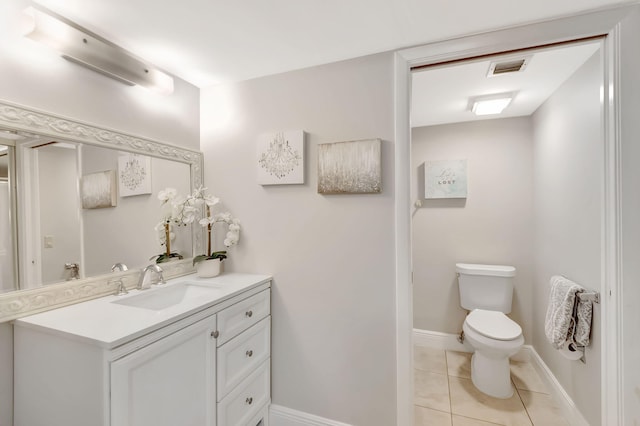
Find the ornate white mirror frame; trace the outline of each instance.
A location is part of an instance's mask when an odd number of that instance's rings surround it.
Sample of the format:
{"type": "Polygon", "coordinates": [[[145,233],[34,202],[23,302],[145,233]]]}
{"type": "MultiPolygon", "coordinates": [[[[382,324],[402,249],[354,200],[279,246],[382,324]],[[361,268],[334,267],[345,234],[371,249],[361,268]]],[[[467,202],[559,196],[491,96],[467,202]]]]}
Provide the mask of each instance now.
{"type": "MultiPolygon", "coordinates": [[[[191,188],[197,188],[203,184],[203,154],[199,152],[93,125],[0,100],[0,128],[28,133],[37,136],[57,137],[72,141],[105,147],[162,158],[189,164],[191,169],[191,188]]],[[[20,290],[0,294],[0,322],[6,321],[63,306],[112,294],[118,285],[116,281],[121,280],[127,288],[135,287],[141,270],[131,270],[124,272],[118,272],[54,284],[32,289],[20,290]]],[[[170,278],[194,272],[191,258],[162,264],[165,278],[170,278]]],[[[193,253],[199,252],[203,241],[202,230],[193,228],[193,253]]]]}

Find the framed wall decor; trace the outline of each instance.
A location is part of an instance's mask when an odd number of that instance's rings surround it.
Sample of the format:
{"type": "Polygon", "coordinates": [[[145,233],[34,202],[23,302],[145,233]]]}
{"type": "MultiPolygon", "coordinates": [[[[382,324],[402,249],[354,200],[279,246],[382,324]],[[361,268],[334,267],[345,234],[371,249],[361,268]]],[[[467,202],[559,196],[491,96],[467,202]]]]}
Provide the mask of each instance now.
{"type": "Polygon", "coordinates": [[[117,206],[117,201],[115,173],[112,169],[107,171],[93,173],[82,176],[81,181],[81,200],[83,209],[91,209],[113,207],[117,206]]]}
{"type": "Polygon", "coordinates": [[[318,193],[325,194],[350,194],[381,193],[381,139],[375,139],[361,140],[324,144],[320,144],[318,150],[318,193]]]}
{"type": "Polygon", "coordinates": [[[304,131],[300,130],[295,131],[279,132],[260,135],[258,139],[257,160],[257,180],[259,184],[264,185],[295,184],[304,184],[304,131]]]}
{"type": "Polygon", "coordinates": [[[120,197],[124,197],[148,194],[152,194],[151,175],[151,158],[143,155],[126,153],[118,156],[118,187],[120,197]]]}
{"type": "Polygon", "coordinates": [[[425,177],[425,199],[467,198],[467,160],[444,160],[442,161],[428,161],[424,163],[425,177]]]}

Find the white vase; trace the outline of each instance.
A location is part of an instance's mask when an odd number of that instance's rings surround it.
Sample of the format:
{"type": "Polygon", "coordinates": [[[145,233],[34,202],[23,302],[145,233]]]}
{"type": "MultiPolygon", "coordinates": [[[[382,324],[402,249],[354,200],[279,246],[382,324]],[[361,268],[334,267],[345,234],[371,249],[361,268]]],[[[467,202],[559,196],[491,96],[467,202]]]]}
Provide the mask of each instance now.
{"type": "Polygon", "coordinates": [[[208,259],[196,263],[196,275],[199,277],[206,278],[215,277],[221,273],[222,261],[218,259],[208,259]]]}

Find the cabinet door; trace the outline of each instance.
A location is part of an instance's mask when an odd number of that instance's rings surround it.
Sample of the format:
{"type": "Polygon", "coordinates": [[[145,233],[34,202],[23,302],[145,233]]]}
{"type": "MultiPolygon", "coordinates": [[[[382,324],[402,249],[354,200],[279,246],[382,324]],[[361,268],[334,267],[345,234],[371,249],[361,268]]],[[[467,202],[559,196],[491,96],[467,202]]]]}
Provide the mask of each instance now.
{"type": "Polygon", "coordinates": [[[111,363],[111,426],[215,426],[216,412],[215,377],[215,356],[216,342],[213,334],[216,329],[216,318],[213,316],[198,322],[111,363]]]}

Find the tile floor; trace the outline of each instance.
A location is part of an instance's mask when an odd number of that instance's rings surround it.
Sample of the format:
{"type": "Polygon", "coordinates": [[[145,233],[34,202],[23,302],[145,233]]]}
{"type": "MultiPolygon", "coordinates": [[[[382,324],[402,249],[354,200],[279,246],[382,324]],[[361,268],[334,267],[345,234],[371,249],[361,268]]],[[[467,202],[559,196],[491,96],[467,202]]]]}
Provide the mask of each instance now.
{"type": "Polygon", "coordinates": [[[447,351],[417,346],[414,349],[414,381],[415,387],[414,404],[414,426],[493,426],[497,425],[512,426],[568,426],[559,409],[553,401],[545,385],[532,365],[527,362],[511,362],[511,377],[515,388],[514,395],[508,399],[499,399],[488,396],[478,391],[472,383],[470,373],[471,354],[467,353],[447,351]]]}

